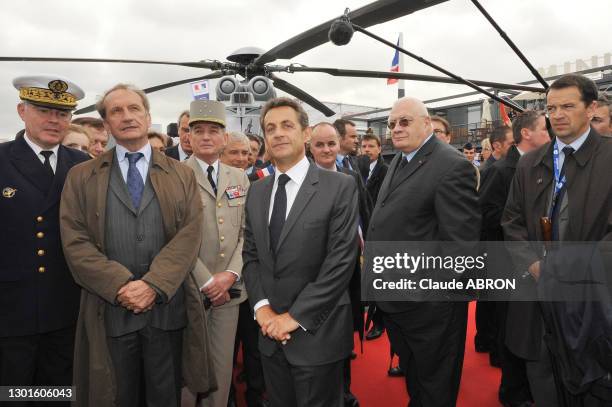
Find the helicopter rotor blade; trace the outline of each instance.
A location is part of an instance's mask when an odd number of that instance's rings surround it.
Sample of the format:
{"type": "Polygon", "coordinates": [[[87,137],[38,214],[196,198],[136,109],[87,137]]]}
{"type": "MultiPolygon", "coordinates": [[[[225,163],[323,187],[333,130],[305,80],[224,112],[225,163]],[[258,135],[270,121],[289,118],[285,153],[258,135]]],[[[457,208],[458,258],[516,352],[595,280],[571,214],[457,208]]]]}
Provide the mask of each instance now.
{"type": "Polygon", "coordinates": [[[183,62],[162,61],[146,60],[105,59],[91,58],[64,58],[42,57],[0,57],[0,62],[71,62],[92,62],[142,64],[149,64],[182,66],[200,68],[214,69],[214,70],[227,68],[231,70],[231,66],[225,66],[228,65],[236,65],[234,64],[222,63],[218,61],[183,62]]]}
{"type": "MultiPolygon", "coordinates": [[[[352,70],[348,69],[309,67],[291,65],[286,68],[286,72],[315,72],[326,73],[333,76],[376,78],[387,78],[432,82],[463,84],[452,78],[448,77],[403,73],[384,71],[352,70]]],[[[486,81],[474,80],[468,80],[480,86],[484,86],[499,89],[505,89],[536,92],[541,93],[546,92],[543,88],[525,85],[510,84],[486,81]]]]}
{"type": "Polygon", "coordinates": [[[232,73],[227,71],[216,71],[204,76],[186,79],[167,83],[158,85],[144,89],[142,90],[147,94],[161,90],[180,85],[202,80],[219,78],[223,76],[232,73]]]}
{"type": "MultiPolygon", "coordinates": [[[[148,94],[154,92],[176,86],[200,80],[211,79],[218,78],[230,73],[226,71],[216,71],[204,76],[192,78],[166,83],[143,89],[144,92],[148,94]]],[[[93,112],[95,109],[95,104],[93,104],[82,108],[77,110],[72,114],[78,115],[80,114],[93,112]]]]}
{"type": "Polygon", "coordinates": [[[275,87],[295,97],[316,109],[328,117],[332,116],[336,113],[324,104],[315,98],[304,91],[284,80],[273,74],[270,74],[270,77],[274,83],[275,87]]]}
{"type": "MultiPolygon", "coordinates": [[[[368,27],[386,22],[438,4],[448,0],[379,0],[348,13],[350,21],[363,27],[368,27]]],[[[328,36],[328,32],[332,23],[335,19],[326,22],[304,32],[276,46],[260,56],[255,60],[255,64],[263,64],[271,62],[277,59],[290,59],[320,45],[329,41],[328,36]]]]}

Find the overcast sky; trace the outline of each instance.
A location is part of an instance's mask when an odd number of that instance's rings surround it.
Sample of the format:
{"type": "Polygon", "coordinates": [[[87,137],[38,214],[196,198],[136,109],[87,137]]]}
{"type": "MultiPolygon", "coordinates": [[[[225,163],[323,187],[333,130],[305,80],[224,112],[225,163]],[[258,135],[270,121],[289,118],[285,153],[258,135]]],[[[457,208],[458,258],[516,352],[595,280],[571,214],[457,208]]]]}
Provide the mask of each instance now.
{"type": "MultiPolygon", "coordinates": [[[[269,49],[289,38],[343,13],[345,7],[356,9],[370,2],[358,0],[330,1],[243,0],[201,1],[137,0],[55,0],[43,1],[26,0],[18,2],[2,2],[0,17],[0,56],[17,56],[145,59],[174,61],[223,60],[233,51],[246,45],[269,49]]],[[[466,78],[506,82],[517,82],[533,79],[530,73],[469,0],[450,0],[443,4],[370,28],[373,32],[395,43],[399,31],[403,32],[405,48],[466,78]]],[[[537,68],[612,52],[611,0],[479,0],[482,4],[537,68]]],[[[55,73],[73,80],[85,90],[86,96],[80,106],[94,103],[97,95],[118,82],[128,82],[144,88],[166,82],[204,75],[207,71],[194,68],[129,64],[81,63],[0,62],[0,96],[3,108],[0,112],[0,136],[12,135],[22,127],[15,108],[19,97],[11,82],[15,76],[43,73],[55,73]]],[[[389,107],[396,97],[398,87],[386,85],[385,79],[338,78],[317,73],[279,74],[322,101],[389,107]]],[[[340,48],[327,43],[294,58],[291,62],[305,65],[356,69],[389,70],[393,50],[357,32],[349,45],[340,48]]],[[[182,86],[150,94],[153,122],[164,126],[175,119],[178,112],[188,107],[191,97],[189,85],[182,86]]],[[[469,91],[464,86],[408,82],[405,93],[423,99],[469,91]]],[[[406,56],[404,70],[408,72],[441,75],[406,56]]]]}

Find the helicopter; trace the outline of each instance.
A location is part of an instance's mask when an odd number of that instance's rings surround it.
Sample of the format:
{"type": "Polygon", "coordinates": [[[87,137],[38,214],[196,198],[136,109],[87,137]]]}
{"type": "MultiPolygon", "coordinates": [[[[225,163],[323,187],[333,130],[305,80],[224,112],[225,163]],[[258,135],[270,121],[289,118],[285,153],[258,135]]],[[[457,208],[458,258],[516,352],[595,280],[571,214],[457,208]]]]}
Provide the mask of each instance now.
{"type": "MultiPolygon", "coordinates": [[[[330,20],[293,37],[266,51],[253,47],[243,47],[230,54],[226,61],[214,60],[203,60],[191,62],[87,58],[0,57],[0,61],[105,63],[171,65],[205,69],[213,71],[205,75],[161,84],[142,89],[148,94],[176,86],[202,80],[217,79],[217,98],[226,104],[230,116],[238,121],[242,130],[258,131],[258,113],[265,101],[276,96],[276,90],[281,90],[296,98],[320,112],[328,118],[336,113],[328,106],[302,89],[279,77],[277,73],[289,73],[314,72],[340,77],[367,78],[389,78],[418,81],[465,84],[495,99],[494,95],[481,87],[500,90],[543,92],[544,87],[476,80],[465,80],[415,55],[409,55],[441,72],[446,76],[423,75],[386,71],[377,71],[306,66],[299,64],[276,64],[279,59],[291,59],[307,51],[330,41],[338,45],[347,45],[355,31],[372,36],[365,28],[392,20],[449,1],[445,0],[379,0],[352,11],[347,10],[338,18],[330,20]]],[[[76,115],[94,111],[94,104],[75,111],[76,115]]],[[[506,103],[517,110],[521,107],[498,97],[500,103],[506,103]]],[[[383,41],[386,45],[395,48],[395,44],[383,41]]]]}

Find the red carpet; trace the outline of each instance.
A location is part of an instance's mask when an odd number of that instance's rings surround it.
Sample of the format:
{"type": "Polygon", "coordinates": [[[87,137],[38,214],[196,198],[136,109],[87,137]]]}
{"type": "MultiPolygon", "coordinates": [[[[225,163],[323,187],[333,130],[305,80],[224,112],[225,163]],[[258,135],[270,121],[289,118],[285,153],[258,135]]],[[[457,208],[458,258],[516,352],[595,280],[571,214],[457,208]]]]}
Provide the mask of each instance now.
{"type": "MultiPolygon", "coordinates": [[[[360,402],[360,407],[406,407],[408,400],[404,378],[392,378],[387,376],[387,371],[389,364],[389,347],[387,338],[384,334],[381,338],[371,341],[364,341],[364,354],[360,353],[358,336],[355,340],[355,350],[359,356],[352,363],[352,382],[351,389],[360,402]]],[[[457,406],[464,407],[496,407],[502,405],[498,402],[497,394],[500,378],[500,370],[489,365],[488,360],[488,354],[480,354],[475,352],[474,347],[475,322],[474,317],[475,303],[471,303],[469,309],[469,316],[463,373],[457,406]]],[[[245,407],[243,396],[244,387],[242,383],[238,389],[240,406],[245,407]]],[[[397,357],[393,364],[397,365],[397,357]]],[[[237,370],[242,370],[240,364],[237,370]]]]}

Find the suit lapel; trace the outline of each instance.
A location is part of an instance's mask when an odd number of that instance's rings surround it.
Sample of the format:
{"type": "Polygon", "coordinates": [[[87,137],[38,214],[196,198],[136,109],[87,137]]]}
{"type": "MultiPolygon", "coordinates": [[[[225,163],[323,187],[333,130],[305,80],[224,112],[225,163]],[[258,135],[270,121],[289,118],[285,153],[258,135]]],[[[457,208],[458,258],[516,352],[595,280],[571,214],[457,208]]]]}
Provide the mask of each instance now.
{"type": "Polygon", "coordinates": [[[44,194],[48,190],[49,186],[46,183],[47,175],[45,174],[43,165],[34,152],[28,145],[25,140],[25,134],[23,136],[17,139],[13,145],[11,156],[11,160],[13,164],[17,169],[27,180],[44,194]]]}
{"type": "Polygon", "coordinates": [[[98,242],[105,242],[105,219],[107,195],[109,188],[110,170],[115,157],[115,148],[103,153],[99,159],[99,164],[94,169],[93,175],[90,180],[95,186],[95,193],[96,211],[95,213],[98,220],[98,232],[99,230],[98,242]]]}
{"type": "Polygon", "coordinates": [[[65,146],[59,145],[58,152],[57,162],[53,184],[51,185],[43,206],[42,212],[44,212],[59,201],[67,173],[74,163],[70,158],[65,146]]]}
{"type": "Polygon", "coordinates": [[[553,180],[553,170],[552,155],[553,145],[555,141],[553,140],[547,147],[539,151],[539,159],[535,160],[534,169],[536,176],[534,182],[536,183],[534,200],[535,208],[543,208],[542,213],[538,216],[548,216],[549,204],[552,196],[552,192],[551,188],[553,180]]]}
{"type": "Polygon", "coordinates": [[[318,182],[318,173],[319,169],[316,165],[311,163],[306,176],[297,194],[283,227],[279,240],[278,247],[279,249],[281,247],[283,242],[295,224],[300,215],[314,195],[317,190],[316,185],[318,182]]]}
{"type": "Polygon", "coordinates": [[[398,168],[397,168],[402,158],[402,153],[397,153],[389,166],[389,168],[381,186],[379,193],[379,198],[378,196],[377,202],[383,202],[387,197],[390,192],[390,184],[398,168]]]}
{"type": "Polygon", "coordinates": [[[429,156],[440,142],[438,140],[435,136],[432,136],[425,144],[421,146],[417,153],[413,156],[410,162],[406,164],[404,168],[399,169],[399,160],[396,165],[396,169],[390,183],[389,192],[392,191],[405,181],[427,162],[429,156]]]}
{"type": "Polygon", "coordinates": [[[270,244],[269,227],[268,218],[269,220],[270,212],[269,214],[270,209],[271,195],[275,179],[275,175],[271,175],[264,178],[262,182],[262,186],[263,188],[262,192],[263,196],[261,197],[259,210],[257,214],[257,221],[264,223],[259,230],[264,230],[264,238],[266,250],[267,254],[271,252],[270,244]]]}

